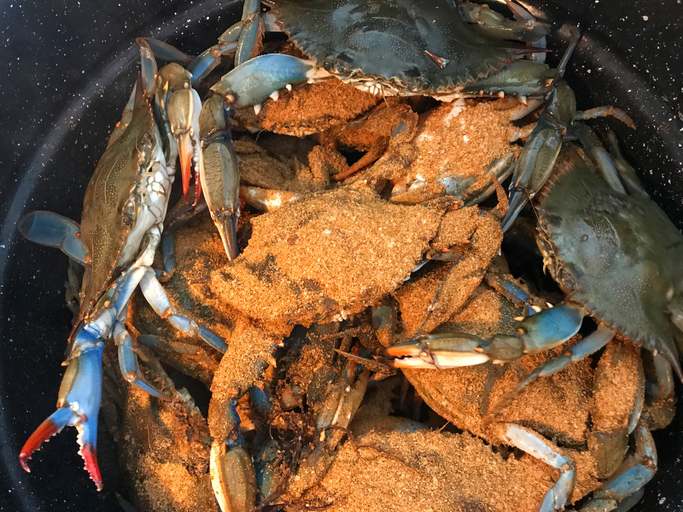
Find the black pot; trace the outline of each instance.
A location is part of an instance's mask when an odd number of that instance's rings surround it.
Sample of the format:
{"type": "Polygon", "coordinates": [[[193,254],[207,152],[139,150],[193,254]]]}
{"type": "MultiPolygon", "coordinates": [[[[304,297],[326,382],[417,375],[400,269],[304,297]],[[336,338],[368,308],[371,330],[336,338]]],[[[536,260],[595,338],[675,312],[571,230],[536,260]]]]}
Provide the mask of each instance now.
{"type": "MultiPolygon", "coordinates": [[[[180,46],[186,52],[195,54],[214,43],[216,37],[240,15],[239,1],[198,0],[192,3],[177,1],[121,0],[109,2],[59,0],[48,3],[5,3],[2,24],[2,115],[0,162],[6,171],[0,191],[2,222],[0,229],[0,511],[120,510],[113,492],[118,483],[115,448],[105,429],[100,429],[98,451],[106,489],[99,494],[88,478],[77,452],[74,429],[67,429],[35,455],[30,476],[18,464],[19,449],[28,436],[53,409],[63,371],[60,366],[71,318],[62,297],[68,259],[53,249],[42,248],[20,238],[15,229],[18,219],[27,212],[44,208],[79,220],[85,186],[125,103],[137,71],[138,50],[134,38],[146,34],[180,46]]],[[[647,190],[679,227],[683,225],[683,213],[680,208],[683,186],[678,176],[683,163],[683,117],[678,108],[681,93],[683,8],[680,2],[635,1],[630,7],[614,0],[583,0],[548,2],[529,0],[527,4],[536,16],[553,24],[553,29],[579,23],[584,35],[571,61],[566,77],[576,92],[580,109],[611,103],[628,111],[639,128],[634,132],[610,120],[609,126],[617,131],[625,154],[638,170],[647,190]]],[[[683,511],[682,417],[680,413],[672,426],[655,435],[659,453],[659,471],[636,510],[683,511]]],[[[557,35],[548,42],[554,50],[565,49],[564,41],[557,35]]],[[[561,50],[548,57],[555,64],[561,50]]]]}

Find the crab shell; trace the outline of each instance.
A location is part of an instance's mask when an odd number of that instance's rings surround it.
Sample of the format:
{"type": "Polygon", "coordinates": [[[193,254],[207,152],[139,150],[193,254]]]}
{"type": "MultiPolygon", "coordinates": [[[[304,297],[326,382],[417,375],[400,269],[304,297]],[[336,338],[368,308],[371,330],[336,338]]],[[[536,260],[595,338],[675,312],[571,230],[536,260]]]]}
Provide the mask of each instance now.
{"type": "Polygon", "coordinates": [[[405,95],[444,92],[493,73],[529,51],[527,46],[500,41],[484,35],[474,25],[466,23],[462,18],[456,2],[445,0],[431,0],[427,2],[416,2],[408,0],[276,0],[267,3],[271,5],[279,23],[294,42],[329,72],[358,87],[374,93],[381,92],[385,95],[405,95]]]}
{"type": "Polygon", "coordinates": [[[541,201],[537,208],[539,221],[537,242],[544,257],[544,263],[564,292],[568,300],[579,305],[599,321],[609,325],[652,352],[661,352],[669,361],[679,376],[683,378],[674,340],[682,334],[672,321],[670,311],[681,299],[683,276],[680,264],[683,259],[683,237],[657,205],[645,196],[623,194],[616,191],[591,170],[575,148],[570,147],[561,153],[555,168],[556,178],[540,193],[541,201]]]}

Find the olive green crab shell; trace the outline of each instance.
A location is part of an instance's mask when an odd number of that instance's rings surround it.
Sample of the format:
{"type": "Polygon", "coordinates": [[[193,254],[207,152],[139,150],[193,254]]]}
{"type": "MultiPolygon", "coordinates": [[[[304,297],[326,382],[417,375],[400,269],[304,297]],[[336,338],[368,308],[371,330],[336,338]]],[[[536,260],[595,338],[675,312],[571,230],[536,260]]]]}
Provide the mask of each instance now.
{"type": "Polygon", "coordinates": [[[680,291],[683,274],[679,263],[683,260],[683,237],[657,205],[648,198],[628,195],[614,190],[590,168],[575,149],[569,145],[561,153],[555,168],[556,176],[539,195],[541,199],[537,209],[539,217],[539,244],[551,273],[570,300],[580,305],[597,319],[616,329],[650,351],[660,352],[669,360],[680,377],[681,373],[675,342],[680,333],[670,317],[670,305],[680,291]]]}
{"type": "Polygon", "coordinates": [[[370,78],[377,83],[380,91],[383,87],[393,94],[444,92],[493,73],[529,51],[529,47],[515,43],[505,42],[483,35],[476,26],[463,21],[456,2],[445,0],[431,0],[425,3],[405,0],[276,0],[267,3],[273,6],[274,13],[285,31],[296,44],[328,71],[347,81],[359,75],[370,78]]]}

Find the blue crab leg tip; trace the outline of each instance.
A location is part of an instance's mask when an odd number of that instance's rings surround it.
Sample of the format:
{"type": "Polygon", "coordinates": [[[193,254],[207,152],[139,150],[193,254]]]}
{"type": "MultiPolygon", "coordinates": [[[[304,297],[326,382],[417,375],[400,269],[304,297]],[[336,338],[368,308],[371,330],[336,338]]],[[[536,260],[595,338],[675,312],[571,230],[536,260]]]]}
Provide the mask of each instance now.
{"type": "Polygon", "coordinates": [[[527,190],[515,187],[510,193],[508,210],[501,221],[501,228],[504,233],[508,231],[523,208],[527,204],[529,197],[527,190]]]}
{"type": "Polygon", "coordinates": [[[203,340],[221,353],[225,353],[228,349],[228,345],[218,336],[205,327],[200,324],[200,336],[203,340]]]}
{"type": "Polygon", "coordinates": [[[240,214],[232,214],[228,215],[218,215],[213,219],[221,237],[226,255],[230,261],[234,260],[239,254],[239,249],[237,241],[237,219],[240,214]]]}
{"type": "Polygon", "coordinates": [[[118,346],[118,351],[119,369],[125,380],[154,397],[164,400],[169,398],[143,379],[138,367],[137,361],[137,357],[134,351],[132,339],[127,331],[120,326],[116,335],[116,342],[118,346]]]}

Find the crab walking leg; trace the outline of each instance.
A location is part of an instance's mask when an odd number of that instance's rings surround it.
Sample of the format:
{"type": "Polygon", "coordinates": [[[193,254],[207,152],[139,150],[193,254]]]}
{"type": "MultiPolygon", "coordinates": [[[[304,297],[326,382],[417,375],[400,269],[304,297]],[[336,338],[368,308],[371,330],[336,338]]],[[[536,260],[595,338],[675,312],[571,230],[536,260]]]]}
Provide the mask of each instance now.
{"type": "Polygon", "coordinates": [[[140,288],[145,298],[159,316],[166,319],[177,329],[185,333],[197,335],[208,344],[217,350],[223,353],[227,350],[227,344],[207,328],[200,324],[194,320],[178,314],[170,302],[166,293],[156,277],[154,270],[148,267],[140,282],[140,288]]]}
{"type": "Polygon", "coordinates": [[[610,155],[604,148],[593,131],[589,127],[580,123],[572,127],[571,133],[576,135],[584,148],[597,163],[599,168],[602,172],[602,176],[612,189],[622,194],[626,194],[626,189],[622,183],[618,172],[610,155]]]}
{"type": "Polygon", "coordinates": [[[616,136],[613,131],[609,131],[607,137],[608,144],[610,149],[612,159],[615,166],[619,173],[621,178],[631,194],[639,196],[643,198],[649,198],[649,195],[640,182],[635,170],[625,159],[620,150],[616,136]]]}
{"type": "Polygon", "coordinates": [[[253,57],[260,51],[260,42],[266,25],[273,26],[273,21],[266,22],[265,17],[260,14],[260,0],[245,0],[241,20],[230,27],[218,38],[217,44],[204,51],[191,62],[187,68],[192,74],[192,85],[204,78],[219,64],[222,56],[235,50],[235,67],[253,57]]]}
{"type": "Polygon", "coordinates": [[[532,18],[528,20],[509,20],[502,15],[494,11],[487,6],[467,1],[460,3],[460,10],[465,21],[478,24],[482,32],[494,38],[516,40],[528,42],[533,42],[550,34],[550,26],[532,18]]]}
{"type": "Polygon", "coordinates": [[[264,31],[264,22],[260,13],[260,0],[244,0],[242,19],[243,24],[239,37],[236,50],[235,61],[235,67],[256,56],[260,53],[261,41],[264,31]]]}
{"type": "Polygon", "coordinates": [[[598,329],[585,338],[571,349],[569,350],[567,354],[555,359],[550,360],[534,369],[528,376],[518,383],[516,387],[504,394],[495,405],[488,411],[487,416],[493,418],[501,414],[523,390],[539,378],[550,376],[566,368],[569,364],[583,359],[603,348],[615,335],[616,331],[604,326],[599,326],[598,329]]]}
{"type": "Polygon", "coordinates": [[[42,442],[61,431],[66,426],[75,426],[78,431],[79,452],[84,459],[85,467],[98,490],[102,490],[103,485],[96,454],[98,414],[101,400],[102,380],[102,360],[103,344],[98,335],[92,332],[87,324],[82,324],[76,333],[72,348],[72,354],[60,386],[57,404],[58,409],[39,426],[22,447],[19,457],[20,463],[24,470],[30,472],[28,462],[33,452],[39,449],[42,442]]]}
{"type": "Polygon", "coordinates": [[[549,442],[533,431],[512,423],[496,425],[504,442],[525,452],[537,459],[561,471],[561,475],[553,486],[547,493],[539,508],[539,512],[551,512],[563,510],[572,493],[575,481],[575,467],[573,462],[556,451],[549,442]]]}
{"type": "Polygon", "coordinates": [[[36,211],[28,214],[21,219],[17,227],[21,234],[28,240],[38,244],[59,249],[70,258],[82,265],[86,265],[86,252],[80,237],[80,226],[72,220],[52,212],[42,211],[36,211]]]}
{"type": "Polygon", "coordinates": [[[151,395],[163,400],[167,400],[167,397],[144,379],[139,369],[137,361],[137,357],[134,351],[132,338],[121,322],[116,322],[113,329],[114,339],[118,349],[119,368],[125,380],[151,395]]]}
{"type": "Polygon", "coordinates": [[[597,512],[605,510],[628,510],[628,508],[618,509],[622,501],[630,502],[629,498],[640,491],[654,476],[657,470],[657,456],[655,443],[649,430],[642,422],[634,432],[635,440],[635,451],[626,458],[613,477],[594,493],[590,500],[581,508],[579,512],[597,512]]]}

